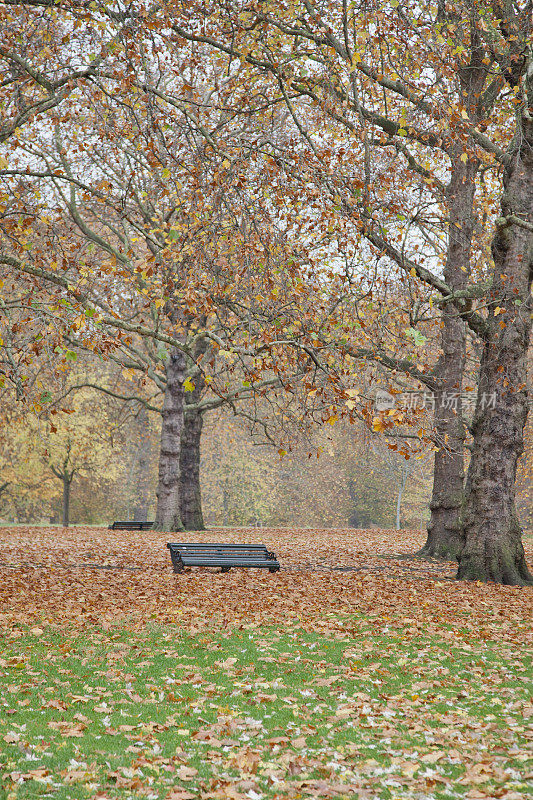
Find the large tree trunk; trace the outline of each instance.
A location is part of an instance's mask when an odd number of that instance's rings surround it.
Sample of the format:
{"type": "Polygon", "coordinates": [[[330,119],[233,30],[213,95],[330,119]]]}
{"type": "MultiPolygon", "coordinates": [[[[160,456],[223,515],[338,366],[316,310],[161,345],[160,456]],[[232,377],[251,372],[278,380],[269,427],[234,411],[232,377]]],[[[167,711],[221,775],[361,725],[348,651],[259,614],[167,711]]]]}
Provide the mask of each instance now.
{"type": "MultiPolygon", "coordinates": [[[[435,452],[432,495],[430,503],[431,516],[428,525],[426,543],[418,554],[424,557],[454,560],[464,544],[464,540],[460,522],[460,515],[464,494],[463,490],[464,482],[464,436],[457,430],[460,422],[450,416],[444,417],[440,415],[435,421],[436,429],[440,438],[447,442],[435,452]]],[[[436,392],[436,402],[442,398],[441,392],[436,392]]]]}
{"type": "Polygon", "coordinates": [[[502,215],[493,243],[494,275],[486,333],[481,363],[477,401],[473,425],[474,440],[463,517],[465,544],[458,558],[459,566],[456,578],[498,582],[510,585],[522,585],[533,582],[533,578],[527,568],[515,506],[515,483],[517,463],[523,449],[523,432],[528,413],[527,382],[527,353],[531,335],[533,305],[531,295],[533,272],[533,156],[533,63],[529,71],[529,112],[524,109],[506,166],[504,180],[505,188],[501,203],[502,215]]]}
{"type": "MultiPolygon", "coordinates": [[[[197,407],[201,400],[206,386],[202,370],[198,369],[191,378],[195,388],[186,395],[186,409],[181,443],[180,464],[180,510],[182,522],[186,530],[205,530],[202,509],[200,475],[201,437],[203,425],[203,414],[198,412],[197,407]]],[[[196,340],[192,365],[196,367],[207,350],[208,342],[205,338],[200,337],[196,340]]],[[[207,320],[203,319],[201,323],[205,325],[207,320]]]]}
{"type": "Polygon", "coordinates": [[[180,514],[180,461],[181,437],[184,415],[184,383],[186,360],[184,353],[175,347],[170,354],[166,372],[167,382],[162,411],[161,442],[157,495],[157,505],[154,530],[177,531],[183,530],[180,514]]]}
{"type": "Polygon", "coordinates": [[[185,530],[204,530],[205,528],[202,511],[200,477],[200,445],[203,422],[203,415],[194,410],[185,413],[184,425],[181,440],[180,467],[180,507],[181,519],[185,530]]]}
{"type": "MultiPolygon", "coordinates": [[[[432,496],[430,504],[431,513],[426,543],[419,552],[420,556],[455,560],[464,543],[460,520],[460,516],[464,495],[464,455],[465,433],[462,418],[461,394],[465,364],[465,325],[457,310],[449,303],[443,308],[441,340],[442,354],[435,369],[434,420],[435,436],[438,448],[435,453],[432,496]]],[[[456,152],[452,162],[452,172],[448,191],[449,226],[447,259],[444,272],[445,278],[454,291],[465,288],[470,272],[471,247],[474,225],[474,199],[477,162],[469,161],[465,164],[461,159],[462,147],[456,152]]]]}
{"type": "Polygon", "coordinates": [[[136,423],[138,435],[138,444],[135,483],[135,500],[133,517],[135,521],[147,521],[148,515],[150,480],[150,430],[148,413],[145,407],[142,407],[137,416],[136,423]]]}

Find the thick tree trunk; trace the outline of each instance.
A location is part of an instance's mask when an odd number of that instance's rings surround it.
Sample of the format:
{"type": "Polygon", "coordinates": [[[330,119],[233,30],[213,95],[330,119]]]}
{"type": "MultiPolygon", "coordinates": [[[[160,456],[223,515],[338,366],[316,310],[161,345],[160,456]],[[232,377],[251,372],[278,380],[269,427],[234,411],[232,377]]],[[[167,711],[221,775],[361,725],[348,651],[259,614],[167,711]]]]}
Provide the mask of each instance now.
{"type": "Polygon", "coordinates": [[[135,490],[135,500],[133,517],[135,521],[147,521],[149,500],[150,476],[149,472],[150,464],[150,430],[148,412],[144,406],[139,412],[136,420],[136,424],[139,439],[138,444],[137,454],[135,490]]]}
{"type": "Polygon", "coordinates": [[[466,498],[463,517],[465,544],[458,557],[459,566],[457,575],[459,579],[494,581],[510,585],[522,585],[533,581],[526,565],[520,527],[515,508],[515,483],[517,463],[523,449],[523,431],[527,414],[527,391],[514,388],[525,384],[525,371],[521,367],[517,352],[504,354],[495,342],[486,345],[482,361],[480,382],[474,426],[474,442],[470,472],[470,489],[466,498]],[[499,366],[503,362],[509,382],[505,387],[499,366]]]}
{"type": "MultiPolygon", "coordinates": [[[[432,498],[430,504],[431,513],[426,543],[419,552],[420,556],[455,560],[464,543],[460,520],[460,516],[464,495],[464,452],[465,434],[462,418],[461,394],[465,361],[465,324],[452,304],[448,304],[443,308],[441,340],[442,354],[435,369],[434,418],[435,436],[438,448],[435,453],[432,498]]],[[[453,158],[451,179],[448,188],[449,232],[447,259],[444,272],[445,278],[454,291],[462,288],[466,285],[470,271],[471,246],[474,226],[474,200],[477,163],[470,161],[465,164],[461,159],[462,151],[461,147],[453,158]]]]}
{"type": "MultiPolygon", "coordinates": [[[[204,393],[206,385],[204,379],[203,374],[199,369],[192,377],[194,389],[186,394],[186,409],[181,441],[180,466],[180,509],[181,517],[185,530],[205,530],[202,509],[200,477],[201,447],[201,437],[203,425],[203,414],[198,412],[195,407],[199,404],[204,393]]],[[[208,343],[206,339],[200,337],[196,342],[194,353],[194,366],[198,363],[206,351],[208,343]]]]}
{"type": "MultiPolygon", "coordinates": [[[[461,436],[455,436],[448,434],[446,447],[441,447],[435,454],[432,497],[430,504],[431,515],[427,530],[427,540],[419,555],[425,557],[449,560],[455,560],[464,543],[464,539],[460,523],[460,515],[464,494],[463,490],[464,480],[464,462],[463,449],[464,441],[461,436]]],[[[447,422],[453,431],[454,421],[439,419],[438,429],[441,436],[447,422]]]]}
{"type": "Polygon", "coordinates": [[[157,495],[157,505],[154,529],[158,530],[173,531],[183,530],[180,515],[180,476],[179,471],[181,442],[184,414],[184,390],[183,386],[187,359],[181,350],[174,348],[170,354],[166,372],[167,382],[162,411],[161,442],[157,495]]]}
{"type": "Polygon", "coordinates": [[[180,503],[181,519],[185,530],[205,530],[202,511],[200,477],[200,446],[203,423],[203,415],[195,411],[185,413],[184,425],[182,433],[180,460],[180,503]]]}
{"type": "MultiPolygon", "coordinates": [[[[498,582],[510,585],[522,585],[533,582],[533,578],[527,568],[515,506],[515,483],[517,463],[523,449],[523,432],[528,413],[527,383],[527,353],[531,336],[533,305],[531,295],[533,272],[533,121],[530,113],[524,108],[505,171],[502,215],[493,241],[494,275],[492,293],[481,364],[477,401],[473,425],[474,440],[469,475],[469,485],[463,512],[465,544],[458,558],[459,566],[456,578],[498,582]],[[520,226],[519,221],[531,228],[520,226]]],[[[529,106],[533,110],[533,63],[529,71],[529,106]]]]}
{"type": "Polygon", "coordinates": [[[461,415],[462,411],[461,392],[465,353],[465,335],[462,320],[447,308],[443,315],[442,345],[443,353],[436,370],[438,387],[434,394],[435,409],[434,418],[435,436],[438,447],[434,456],[433,484],[427,540],[419,555],[426,557],[454,560],[464,543],[460,520],[460,516],[464,495],[464,453],[465,433],[461,415]]]}
{"type": "Polygon", "coordinates": [[[62,511],[62,524],[64,528],[69,526],[70,498],[70,492],[71,488],[72,478],[67,472],[64,472],[62,476],[63,488],[62,511]]]}

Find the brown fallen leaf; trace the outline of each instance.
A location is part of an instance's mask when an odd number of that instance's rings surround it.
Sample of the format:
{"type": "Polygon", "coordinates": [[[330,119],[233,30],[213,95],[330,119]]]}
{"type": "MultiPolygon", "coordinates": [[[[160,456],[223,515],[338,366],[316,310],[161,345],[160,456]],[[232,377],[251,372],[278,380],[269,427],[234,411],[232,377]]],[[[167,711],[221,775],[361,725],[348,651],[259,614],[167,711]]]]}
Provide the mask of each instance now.
{"type": "Polygon", "coordinates": [[[235,665],[237,662],[237,658],[233,657],[231,657],[223,661],[215,661],[216,665],[223,669],[228,669],[235,665]]]}
{"type": "Polygon", "coordinates": [[[66,710],[68,706],[62,700],[53,699],[42,705],[41,708],[54,708],[58,710],[66,710]]]}
{"type": "Polygon", "coordinates": [[[60,731],[62,736],[69,738],[70,737],[79,738],[83,736],[83,732],[88,726],[82,723],[74,725],[67,721],[49,721],[47,724],[49,728],[60,731]]]}
{"type": "Polygon", "coordinates": [[[447,755],[444,751],[433,751],[433,752],[426,754],[421,758],[422,762],[432,764],[436,763],[447,755]]]}
{"type": "Polygon", "coordinates": [[[294,748],[300,749],[305,747],[307,742],[305,737],[301,736],[303,737],[298,737],[294,739],[293,739],[291,743],[294,748]]]}
{"type": "Polygon", "coordinates": [[[248,796],[240,792],[231,785],[226,785],[212,792],[202,794],[202,799],[209,800],[212,798],[216,798],[216,800],[249,800],[248,796]]]}
{"type": "Polygon", "coordinates": [[[524,795],[518,792],[514,791],[510,791],[502,795],[500,795],[499,800],[523,800],[524,795]]]}
{"type": "Polygon", "coordinates": [[[313,681],[314,684],[321,687],[326,686],[331,686],[336,682],[340,680],[340,676],[332,676],[328,678],[318,678],[313,681]]]}
{"type": "Polygon", "coordinates": [[[166,800],[195,800],[196,795],[183,788],[178,787],[171,789],[170,793],[166,796],[166,800]]]}
{"type": "Polygon", "coordinates": [[[50,780],[51,773],[49,769],[42,767],[30,770],[26,773],[22,773],[20,776],[24,781],[31,780],[43,781],[44,779],[49,778],[50,780]]]}
{"type": "Polygon", "coordinates": [[[337,709],[334,716],[337,718],[341,719],[350,717],[354,713],[354,709],[351,707],[342,707],[337,709]]]}
{"type": "Polygon", "coordinates": [[[246,774],[255,774],[262,759],[260,752],[247,748],[243,748],[243,749],[231,755],[230,759],[230,763],[246,774]]]}
{"type": "Polygon", "coordinates": [[[63,778],[66,783],[71,783],[80,782],[86,779],[87,775],[88,774],[86,770],[70,770],[63,775],[63,778]]]}
{"type": "Polygon", "coordinates": [[[182,780],[188,781],[193,779],[198,773],[198,770],[195,768],[182,765],[177,771],[177,776],[182,780]]]}

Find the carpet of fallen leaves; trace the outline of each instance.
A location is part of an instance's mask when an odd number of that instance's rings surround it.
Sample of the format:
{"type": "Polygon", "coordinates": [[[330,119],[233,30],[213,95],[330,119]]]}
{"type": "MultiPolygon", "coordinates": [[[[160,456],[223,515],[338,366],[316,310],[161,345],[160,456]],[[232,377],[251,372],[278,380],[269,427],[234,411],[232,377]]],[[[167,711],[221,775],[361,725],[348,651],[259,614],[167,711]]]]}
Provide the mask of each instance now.
{"type": "MultiPolygon", "coordinates": [[[[175,576],[166,547],[168,534],[111,531],[95,528],[13,528],[0,528],[0,800],[30,797],[171,800],[280,800],[315,797],[369,800],[444,800],[452,798],[522,800],[531,790],[526,746],[531,742],[528,660],[533,592],[526,589],[454,581],[455,564],[419,560],[413,555],[425,539],[420,531],[227,529],[177,536],[173,540],[265,542],[282,563],[281,572],[233,569],[227,574],[199,568],[175,576]]],[[[530,563],[533,538],[524,537],[530,563]]]]}
{"type": "MultiPolygon", "coordinates": [[[[454,581],[455,564],[420,560],[412,556],[425,541],[422,531],[369,530],[215,529],[202,533],[170,537],[170,541],[208,541],[263,542],[275,552],[283,568],[277,574],[255,570],[234,569],[223,575],[217,570],[195,569],[178,576],[172,572],[168,549],[169,534],[111,531],[99,528],[0,528],[0,624],[46,620],[54,624],[66,623],[77,627],[93,623],[114,624],[120,619],[139,622],[146,620],[173,621],[198,629],[211,625],[224,626],[252,622],[284,625],[291,622],[315,629],[335,626],[335,616],[359,612],[371,615],[378,627],[392,616],[412,618],[412,626],[429,631],[443,621],[458,628],[466,623],[481,636],[504,637],[523,645],[531,610],[531,590],[454,581]]],[[[524,537],[530,564],[533,556],[533,536],[524,537]]]]}

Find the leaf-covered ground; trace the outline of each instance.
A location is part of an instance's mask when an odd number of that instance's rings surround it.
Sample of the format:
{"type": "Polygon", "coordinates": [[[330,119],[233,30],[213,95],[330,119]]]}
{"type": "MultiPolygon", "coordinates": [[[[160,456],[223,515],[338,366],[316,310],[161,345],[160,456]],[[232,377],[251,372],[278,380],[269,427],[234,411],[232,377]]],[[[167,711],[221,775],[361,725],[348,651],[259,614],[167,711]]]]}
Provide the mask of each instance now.
{"type": "Polygon", "coordinates": [[[284,565],[280,574],[235,569],[225,575],[205,570],[173,575],[166,547],[167,535],[87,529],[0,528],[0,798],[39,797],[69,798],[270,799],[319,797],[376,798],[499,798],[518,800],[532,794],[530,672],[531,590],[454,582],[454,565],[422,562],[409,556],[424,542],[419,532],[226,530],[184,537],[199,540],[266,541],[284,565]]]}

